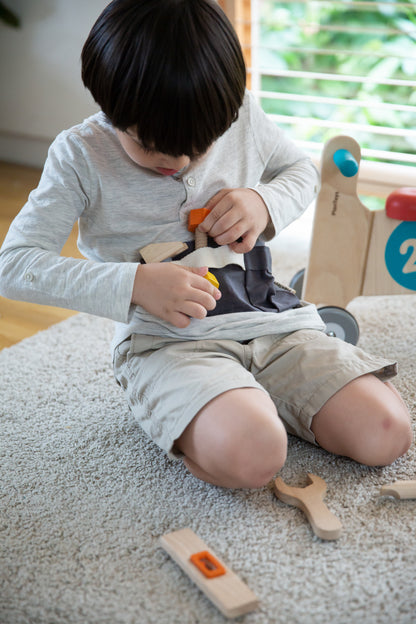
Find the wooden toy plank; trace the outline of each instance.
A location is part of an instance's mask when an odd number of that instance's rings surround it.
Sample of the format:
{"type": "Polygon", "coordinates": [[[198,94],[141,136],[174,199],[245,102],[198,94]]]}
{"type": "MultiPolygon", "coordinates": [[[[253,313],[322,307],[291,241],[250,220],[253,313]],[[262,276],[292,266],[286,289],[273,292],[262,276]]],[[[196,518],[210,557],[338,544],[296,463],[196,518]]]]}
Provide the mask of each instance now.
{"type": "Polygon", "coordinates": [[[280,477],[276,478],[274,485],[275,494],[279,499],[288,504],[300,508],[306,515],[310,523],[315,534],[322,539],[327,540],[333,540],[338,539],[342,531],[342,525],[338,518],[331,512],[323,502],[323,500],[326,490],[326,484],[324,480],[316,475],[308,473],[308,477],[311,484],[304,488],[299,488],[286,485],[280,477]]]}
{"type": "Polygon", "coordinates": [[[231,618],[253,611],[259,606],[259,600],[243,581],[231,570],[224,563],[191,529],[186,528],[162,535],[159,540],[162,547],[226,617],[231,618]],[[226,571],[223,575],[208,579],[190,560],[190,556],[198,552],[207,550],[223,565],[226,571]]]}
{"type": "Polygon", "coordinates": [[[331,158],[338,149],[347,149],[360,163],[360,147],[353,138],[345,136],[337,136],[326,143],[322,154],[321,175],[321,188],[316,201],[315,216],[308,265],[306,270],[302,297],[307,301],[320,305],[336,305],[344,308],[353,299],[361,294],[368,249],[368,245],[372,224],[372,214],[359,200],[357,194],[357,175],[345,178],[331,158]]]}
{"type": "Polygon", "coordinates": [[[397,481],[391,484],[382,486],[380,493],[381,496],[393,496],[399,499],[409,499],[416,498],[416,481],[409,480],[411,481],[397,481]]]}
{"type": "Polygon", "coordinates": [[[177,242],[152,243],[140,249],[140,253],[143,259],[146,263],[152,263],[161,262],[166,259],[174,256],[188,249],[186,243],[175,241],[177,242]]]}

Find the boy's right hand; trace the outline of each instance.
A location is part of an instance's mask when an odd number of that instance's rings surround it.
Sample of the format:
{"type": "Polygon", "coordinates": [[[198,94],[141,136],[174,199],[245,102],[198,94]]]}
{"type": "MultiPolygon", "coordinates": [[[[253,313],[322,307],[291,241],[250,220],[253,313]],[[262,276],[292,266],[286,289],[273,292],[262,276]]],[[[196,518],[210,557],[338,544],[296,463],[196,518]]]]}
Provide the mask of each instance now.
{"type": "Polygon", "coordinates": [[[173,263],[152,263],[139,265],[136,273],[132,296],[132,303],[141,306],[147,311],[179,328],[184,328],[188,326],[191,318],[204,319],[208,311],[215,309],[216,301],[221,297],[220,291],[203,277],[208,271],[208,267],[192,268],[180,266],[173,263]]]}

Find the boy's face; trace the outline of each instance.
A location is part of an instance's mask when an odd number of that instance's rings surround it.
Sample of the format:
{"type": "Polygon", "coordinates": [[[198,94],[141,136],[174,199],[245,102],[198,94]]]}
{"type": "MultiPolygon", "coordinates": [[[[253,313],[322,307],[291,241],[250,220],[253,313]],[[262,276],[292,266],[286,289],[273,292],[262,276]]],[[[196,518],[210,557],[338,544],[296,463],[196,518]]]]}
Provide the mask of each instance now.
{"type": "Polygon", "coordinates": [[[116,129],[117,136],[123,149],[130,158],[139,166],[150,170],[164,176],[171,176],[188,166],[190,162],[190,158],[184,155],[177,157],[171,156],[155,151],[145,149],[140,142],[132,128],[123,131],[116,129]]]}

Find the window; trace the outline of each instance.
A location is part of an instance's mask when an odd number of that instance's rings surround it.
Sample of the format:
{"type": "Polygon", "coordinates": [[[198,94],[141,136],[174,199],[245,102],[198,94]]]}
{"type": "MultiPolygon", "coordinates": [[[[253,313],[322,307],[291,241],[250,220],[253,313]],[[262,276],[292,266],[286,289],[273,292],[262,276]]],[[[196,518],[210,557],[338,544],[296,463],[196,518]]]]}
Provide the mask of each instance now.
{"type": "Polygon", "coordinates": [[[224,0],[222,4],[235,26],[245,52],[249,75],[249,87],[258,98],[264,110],[318,161],[323,142],[338,134],[347,134],[355,138],[361,146],[363,159],[360,171],[360,192],[384,197],[397,186],[416,186],[416,1],[374,0],[290,0],[286,2],[271,0],[224,0]]]}

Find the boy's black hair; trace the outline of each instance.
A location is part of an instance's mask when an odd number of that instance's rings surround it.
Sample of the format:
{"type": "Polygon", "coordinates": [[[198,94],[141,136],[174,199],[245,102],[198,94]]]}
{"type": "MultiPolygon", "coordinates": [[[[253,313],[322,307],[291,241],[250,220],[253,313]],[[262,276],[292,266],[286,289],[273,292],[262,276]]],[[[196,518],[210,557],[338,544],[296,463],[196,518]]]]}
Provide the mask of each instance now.
{"type": "Polygon", "coordinates": [[[226,131],[237,117],[244,95],[246,76],[244,60],[236,33],[222,10],[214,0],[113,0],[104,10],[93,27],[82,49],[82,80],[96,101],[115,127],[123,131],[133,126],[143,146],[172,156],[187,155],[191,157],[204,153],[213,142],[226,131]]]}

